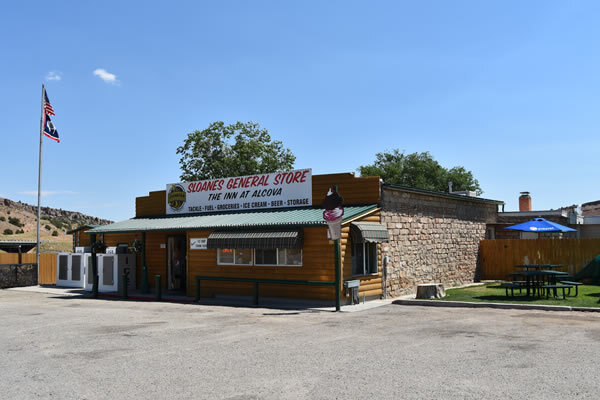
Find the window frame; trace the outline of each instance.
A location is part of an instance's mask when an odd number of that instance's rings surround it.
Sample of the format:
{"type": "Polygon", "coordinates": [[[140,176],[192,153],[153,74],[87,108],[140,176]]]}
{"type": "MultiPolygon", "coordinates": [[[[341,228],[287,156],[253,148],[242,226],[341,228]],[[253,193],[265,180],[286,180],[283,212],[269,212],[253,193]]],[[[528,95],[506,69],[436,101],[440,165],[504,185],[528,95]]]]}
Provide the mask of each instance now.
{"type": "Polygon", "coordinates": [[[256,264],[256,250],[273,250],[271,249],[259,249],[251,248],[242,250],[250,250],[252,255],[251,258],[251,263],[247,264],[236,264],[236,258],[235,253],[237,249],[231,249],[233,252],[233,263],[225,263],[221,261],[220,256],[222,248],[217,249],[217,265],[227,266],[262,267],[303,267],[303,249],[299,249],[300,251],[300,264],[283,264],[279,263],[279,256],[280,250],[286,250],[286,262],[287,260],[287,248],[275,248],[276,254],[276,264],[256,264]]]}
{"type": "Polygon", "coordinates": [[[233,253],[233,262],[231,263],[226,263],[221,261],[221,256],[220,258],[221,250],[224,250],[220,248],[218,249],[217,250],[217,265],[232,266],[252,266],[253,264],[253,249],[239,249],[241,250],[250,250],[252,254],[251,261],[249,264],[240,264],[236,263],[236,258],[235,253],[238,249],[230,249],[233,253]]]}
{"type": "Polygon", "coordinates": [[[379,250],[378,243],[368,243],[363,241],[359,243],[353,243],[352,246],[351,259],[352,257],[352,277],[371,276],[375,276],[379,275],[379,250]],[[367,245],[374,246],[375,250],[375,272],[368,272],[367,259],[367,245]],[[355,257],[359,257],[356,254],[355,246],[362,246],[362,273],[354,273],[354,261],[355,257]]]}

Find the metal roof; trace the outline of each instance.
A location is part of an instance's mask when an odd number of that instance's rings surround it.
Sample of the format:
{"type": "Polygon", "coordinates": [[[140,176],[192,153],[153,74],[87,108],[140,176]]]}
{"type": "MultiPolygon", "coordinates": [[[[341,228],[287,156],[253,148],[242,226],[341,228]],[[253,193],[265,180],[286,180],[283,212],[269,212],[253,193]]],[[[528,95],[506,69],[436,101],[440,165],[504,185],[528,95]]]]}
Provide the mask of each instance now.
{"type": "Polygon", "coordinates": [[[0,243],[0,250],[2,250],[10,253],[14,253],[18,252],[20,246],[22,252],[27,252],[36,247],[38,242],[34,241],[13,240],[2,240],[0,243]]]}
{"type": "Polygon", "coordinates": [[[379,223],[369,222],[352,222],[350,226],[351,232],[353,239],[356,243],[367,242],[377,243],[382,242],[389,242],[389,234],[387,228],[383,225],[379,223]]]}
{"type": "Polygon", "coordinates": [[[435,191],[424,189],[399,185],[395,184],[385,183],[382,185],[384,189],[388,189],[397,190],[428,195],[447,198],[458,200],[479,202],[488,203],[499,205],[505,204],[504,201],[495,200],[478,197],[457,194],[435,191]]]}
{"type": "Polygon", "coordinates": [[[87,224],[79,226],[76,228],[66,232],[66,234],[72,234],[80,230],[87,228],[93,229],[94,228],[101,226],[102,225],[92,224],[87,224]]]}
{"type": "MultiPolygon", "coordinates": [[[[141,232],[146,231],[200,230],[207,229],[225,229],[257,227],[292,226],[312,226],[325,225],[322,208],[296,208],[292,209],[283,209],[235,213],[222,213],[218,214],[146,218],[135,218],[102,226],[86,231],[87,234],[141,232]]],[[[354,219],[377,209],[377,205],[371,204],[362,206],[349,206],[344,208],[344,222],[354,219]]]]}

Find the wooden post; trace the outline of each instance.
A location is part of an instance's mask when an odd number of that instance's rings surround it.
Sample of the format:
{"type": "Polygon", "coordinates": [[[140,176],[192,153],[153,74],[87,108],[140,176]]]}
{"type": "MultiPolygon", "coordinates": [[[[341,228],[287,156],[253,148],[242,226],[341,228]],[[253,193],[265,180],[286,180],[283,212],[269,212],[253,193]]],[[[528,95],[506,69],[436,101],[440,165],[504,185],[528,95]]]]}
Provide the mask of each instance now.
{"type": "Polygon", "coordinates": [[[147,271],[146,260],[146,232],[142,232],[142,276],[141,289],[142,293],[146,294],[150,292],[149,287],[147,271]]]}
{"type": "MultiPolygon", "coordinates": [[[[340,311],[341,307],[341,298],[340,300],[341,292],[341,287],[340,289],[341,281],[341,273],[340,268],[341,270],[340,251],[340,239],[336,239],[334,242],[334,254],[335,276],[335,297],[336,311],[340,311]]],[[[333,185],[333,191],[336,192],[338,191],[337,185],[333,185]]]]}
{"type": "Polygon", "coordinates": [[[98,273],[97,256],[95,250],[96,234],[90,234],[91,253],[92,267],[93,284],[92,291],[92,297],[97,299],[98,295],[98,290],[99,280],[98,273]]]}

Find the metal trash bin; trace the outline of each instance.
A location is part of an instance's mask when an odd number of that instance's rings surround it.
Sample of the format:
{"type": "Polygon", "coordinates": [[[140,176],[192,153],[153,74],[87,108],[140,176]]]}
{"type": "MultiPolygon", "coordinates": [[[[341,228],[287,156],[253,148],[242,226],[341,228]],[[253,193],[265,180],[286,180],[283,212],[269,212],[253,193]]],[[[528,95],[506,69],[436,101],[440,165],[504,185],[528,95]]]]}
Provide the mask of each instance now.
{"type": "Polygon", "coordinates": [[[353,280],[349,281],[345,281],[344,283],[344,287],[346,291],[346,297],[350,296],[351,298],[351,303],[352,305],[357,304],[359,304],[360,300],[359,299],[359,294],[360,280],[353,280]]]}

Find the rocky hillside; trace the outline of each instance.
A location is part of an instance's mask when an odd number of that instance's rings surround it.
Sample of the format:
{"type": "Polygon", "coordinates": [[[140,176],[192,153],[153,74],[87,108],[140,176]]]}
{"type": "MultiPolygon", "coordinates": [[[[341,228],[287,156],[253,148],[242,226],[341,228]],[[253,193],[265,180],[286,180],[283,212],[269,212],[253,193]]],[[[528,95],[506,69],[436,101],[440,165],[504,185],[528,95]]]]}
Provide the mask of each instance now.
{"type": "MultiPolygon", "coordinates": [[[[77,212],[47,207],[41,207],[41,238],[43,251],[62,251],[72,249],[72,236],[65,233],[82,225],[103,225],[113,222],[77,212]]],[[[36,240],[37,207],[32,205],[7,199],[0,198],[0,240],[36,240]]]]}

